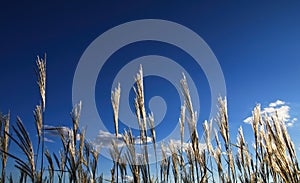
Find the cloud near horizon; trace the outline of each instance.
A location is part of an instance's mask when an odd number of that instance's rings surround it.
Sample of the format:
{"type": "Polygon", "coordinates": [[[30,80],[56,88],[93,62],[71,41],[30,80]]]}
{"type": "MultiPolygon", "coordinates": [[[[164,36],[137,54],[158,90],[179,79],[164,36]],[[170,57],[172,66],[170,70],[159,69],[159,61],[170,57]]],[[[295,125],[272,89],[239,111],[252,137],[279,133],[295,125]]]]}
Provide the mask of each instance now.
{"type": "MultiPolygon", "coordinates": [[[[67,137],[73,133],[72,129],[68,127],[64,126],[57,126],[59,127],[48,125],[44,125],[45,133],[44,131],[45,136],[46,136],[44,140],[47,142],[52,143],[56,142],[52,139],[55,138],[60,138],[61,136],[60,132],[61,133],[66,137],[67,137]]],[[[80,135],[81,134],[77,133],[76,138],[77,141],[81,140],[80,139],[80,135]]]]}
{"type": "MultiPolygon", "coordinates": [[[[116,140],[115,142],[119,145],[117,146],[123,146],[125,145],[123,141],[123,136],[122,134],[118,134],[118,139],[117,141],[116,138],[115,134],[111,133],[107,131],[99,130],[99,132],[96,138],[93,143],[94,145],[99,146],[106,148],[111,147],[112,141],[112,140],[116,140]]],[[[135,141],[135,144],[139,144],[141,143],[141,139],[138,135],[137,137],[134,137],[135,141]]],[[[152,138],[151,137],[147,137],[147,142],[150,143],[152,142],[152,138]]]]}
{"type": "MultiPolygon", "coordinates": [[[[283,101],[279,100],[278,100],[274,102],[272,102],[266,107],[261,109],[261,113],[262,115],[266,114],[269,116],[275,116],[277,111],[279,119],[285,122],[286,126],[291,128],[298,119],[295,117],[291,117],[290,112],[290,106],[283,101]]],[[[253,120],[253,117],[251,116],[244,119],[244,123],[251,124],[253,120]]]]}

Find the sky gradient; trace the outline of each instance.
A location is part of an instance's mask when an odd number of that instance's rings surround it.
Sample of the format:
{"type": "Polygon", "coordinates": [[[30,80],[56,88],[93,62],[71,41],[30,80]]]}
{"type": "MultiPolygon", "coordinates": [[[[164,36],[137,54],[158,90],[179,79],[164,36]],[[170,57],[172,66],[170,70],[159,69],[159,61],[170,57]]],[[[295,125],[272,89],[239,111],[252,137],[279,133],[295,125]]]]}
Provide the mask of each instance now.
{"type": "MultiPolygon", "coordinates": [[[[142,19],[160,19],[172,21],[188,27],[204,39],[216,56],[222,69],[226,82],[229,119],[232,135],[236,136],[238,127],[242,125],[247,139],[253,139],[246,134],[252,127],[243,121],[251,115],[252,110],[257,103],[261,103],[262,109],[271,112],[275,108],[279,108],[286,117],[287,123],[291,123],[288,129],[298,151],[300,147],[299,133],[300,125],[297,119],[300,119],[300,1],[294,1],[287,2],[281,1],[221,2],[194,2],[176,3],[172,1],[158,2],[123,2],[125,1],[78,3],[57,3],[49,2],[31,2],[11,4],[7,2],[1,4],[0,9],[1,38],[0,45],[0,111],[4,113],[11,111],[12,124],[15,122],[16,116],[20,116],[31,134],[35,133],[34,125],[33,110],[40,100],[34,71],[36,55],[42,56],[47,52],[47,82],[45,124],[53,126],[71,126],[70,112],[72,108],[72,87],[74,74],[78,63],[85,50],[96,38],[109,29],[126,22],[142,19]]],[[[132,60],[145,55],[155,54],[171,58],[183,66],[197,83],[201,105],[199,120],[199,125],[209,117],[210,107],[210,92],[206,77],[201,69],[196,66],[192,58],[183,51],[174,46],[153,41],[146,41],[128,45],[113,54],[106,63],[98,77],[95,94],[98,111],[109,131],[113,134],[113,115],[110,100],[111,88],[113,79],[121,68],[132,60]]],[[[176,125],[179,116],[180,104],[175,88],[164,79],[157,77],[146,77],[145,82],[146,102],[153,96],[159,95],[166,99],[168,107],[166,118],[157,128],[158,138],[163,139],[169,132],[168,127],[176,125]]],[[[134,99],[133,91],[128,99],[134,99]]],[[[120,129],[127,127],[122,123],[120,129]]],[[[129,79],[135,79],[133,74],[129,79]]],[[[46,145],[52,147],[51,142],[46,145]]]]}

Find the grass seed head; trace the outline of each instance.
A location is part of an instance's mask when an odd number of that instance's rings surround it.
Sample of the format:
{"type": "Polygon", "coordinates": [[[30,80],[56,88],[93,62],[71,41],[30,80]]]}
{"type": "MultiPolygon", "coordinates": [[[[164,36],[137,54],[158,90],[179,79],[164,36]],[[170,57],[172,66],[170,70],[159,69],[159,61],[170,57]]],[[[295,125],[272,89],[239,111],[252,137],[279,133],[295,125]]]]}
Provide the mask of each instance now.
{"type": "Polygon", "coordinates": [[[42,101],[42,108],[43,112],[45,109],[46,99],[45,95],[46,89],[46,53],[44,58],[45,59],[43,59],[38,56],[36,62],[38,69],[36,72],[36,73],[38,77],[38,82],[37,82],[39,87],[41,99],[42,101]]]}
{"type": "Polygon", "coordinates": [[[115,132],[117,138],[118,136],[118,122],[119,110],[120,96],[121,92],[120,83],[118,83],[118,87],[113,91],[112,92],[111,97],[112,106],[113,108],[114,118],[115,132]]]}

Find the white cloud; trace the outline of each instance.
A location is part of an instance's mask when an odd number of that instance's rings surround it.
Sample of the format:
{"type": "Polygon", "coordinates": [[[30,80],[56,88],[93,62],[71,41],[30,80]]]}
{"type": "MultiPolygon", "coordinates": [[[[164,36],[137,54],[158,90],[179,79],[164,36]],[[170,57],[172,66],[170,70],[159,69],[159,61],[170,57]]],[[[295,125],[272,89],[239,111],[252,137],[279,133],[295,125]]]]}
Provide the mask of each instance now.
{"type": "Polygon", "coordinates": [[[298,119],[297,118],[293,118],[292,120],[286,123],[287,127],[292,127],[294,124],[298,119]]]}
{"type": "MultiPolygon", "coordinates": [[[[122,134],[118,134],[118,138],[116,141],[116,137],[115,134],[113,134],[107,131],[100,130],[96,138],[93,143],[94,145],[104,147],[111,147],[112,141],[114,139],[118,146],[123,146],[125,145],[123,141],[123,136],[122,134]]],[[[141,139],[138,135],[137,137],[134,137],[135,143],[135,144],[139,145],[141,143],[141,139]]],[[[151,137],[147,137],[147,143],[151,143],[152,142],[152,138],[151,137]]]]}
{"type": "MultiPolygon", "coordinates": [[[[181,140],[179,140],[171,139],[170,142],[172,144],[176,147],[174,148],[180,149],[181,145],[181,140]]],[[[191,147],[191,143],[187,142],[183,142],[183,147],[184,149],[189,148],[191,147]]]]}
{"type": "MultiPolygon", "coordinates": [[[[73,134],[72,128],[71,130],[70,128],[65,126],[61,126],[57,127],[49,125],[44,125],[45,132],[44,133],[46,137],[47,135],[48,139],[46,140],[49,140],[54,141],[49,137],[61,137],[61,134],[65,136],[66,137],[67,137],[73,134]]],[[[80,139],[80,134],[76,134],[76,140],[79,141],[80,139]]]]}
{"type": "Polygon", "coordinates": [[[127,175],[125,176],[124,177],[124,181],[127,182],[133,182],[133,180],[134,180],[132,176],[127,175]]]}
{"type": "Polygon", "coordinates": [[[288,122],[290,120],[290,116],[289,111],[290,111],[290,107],[286,105],[282,105],[284,106],[276,107],[270,107],[264,108],[264,111],[263,109],[262,113],[266,113],[271,116],[275,116],[277,111],[277,113],[279,118],[279,119],[285,122],[288,122]]]}
{"type": "Polygon", "coordinates": [[[252,118],[253,120],[252,116],[250,117],[248,117],[245,119],[244,120],[245,123],[250,124],[252,123],[252,118]]]}
{"type": "MultiPolygon", "coordinates": [[[[175,149],[180,149],[181,147],[181,140],[179,140],[171,139],[168,144],[165,145],[165,150],[167,155],[170,156],[171,154],[171,152],[169,146],[170,144],[174,145],[175,149]]],[[[188,149],[186,148],[191,148],[192,146],[191,142],[183,142],[183,150],[188,149]]],[[[206,149],[206,144],[202,143],[199,143],[199,151],[202,151],[206,149]]]]}
{"type": "Polygon", "coordinates": [[[275,102],[273,102],[269,104],[269,107],[275,107],[280,105],[284,105],[286,103],[284,101],[278,100],[275,102]]]}
{"type": "MultiPolygon", "coordinates": [[[[279,120],[281,120],[289,127],[293,126],[294,124],[297,120],[295,117],[291,119],[290,110],[290,106],[287,105],[286,102],[279,100],[276,101],[271,103],[266,107],[261,110],[261,115],[267,114],[269,116],[275,116],[277,111],[277,113],[279,120]]],[[[253,117],[251,116],[244,119],[245,124],[246,123],[251,124],[253,120],[253,117]]]]}
{"type": "Polygon", "coordinates": [[[60,137],[60,135],[59,130],[63,135],[68,136],[66,135],[70,134],[71,130],[70,128],[64,126],[58,127],[48,125],[44,125],[45,133],[47,135],[57,137],[55,136],[60,137]]]}
{"type": "Polygon", "coordinates": [[[54,141],[53,140],[46,137],[45,136],[44,141],[50,143],[54,143],[54,141]]]}
{"type": "Polygon", "coordinates": [[[124,144],[122,138],[124,137],[120,134],[118,134],[118,138],[117,140],[115,134],[113,134],[107,131],[100,130],[96,138],[93,143],[94,145],[104,147],[111,147],[112,143],[112,140],[116,140],[114,141],[116,142],[118,146],[123,146],[124,144]]]}
{"type": "MultiPolygon", "coordinates": [[[[141,140],[140,136],[139,136],[135,138],[135,144],[139,144],[143,141],[141,141],[142,139],[141,140]]],[[[152,138],[151,137],[147,137],[147,139],[146,137],[147,143],[151,143],[152,142],[152,138]]]]}

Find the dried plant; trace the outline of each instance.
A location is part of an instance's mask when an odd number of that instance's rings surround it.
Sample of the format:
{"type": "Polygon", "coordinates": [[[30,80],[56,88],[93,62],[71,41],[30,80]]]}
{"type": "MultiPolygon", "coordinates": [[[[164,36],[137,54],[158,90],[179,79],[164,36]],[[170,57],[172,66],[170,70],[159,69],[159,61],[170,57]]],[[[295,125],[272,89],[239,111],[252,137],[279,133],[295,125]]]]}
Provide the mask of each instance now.
{"type": "Polygon", "coordinates": [[[124,133],[123,139],[126,146],[126,150],[127,150],[125,154],[126,159],[128,163],[130,170],[131,170],[134,182],[139,183],[140,183],[140,166],[138,165],[137,154],[134,145],[135,145],[135,141],[131,131],[129,128],[128,133],[126,130],[124,133]]]}
{"type": "Polygon", "coordinates": [[[121,156],[122,149],[123,148],[119,149],[117,144],[115,140],[112,140],[112,148],[108,150],[110,150],[110,154],[112,159],[114,163],[113,169],[115,170],[113,171],[114,173],[116,169],[116,175],[117,181],[118,183],[118,174],[119,164],[121,156]]]}
{"type": "Polygon", "coordinates": [[[52,160],[51,156],[48,150],[46,150],[45,153],[45,155],[47,159],[49,164],[48,168],[49,176],[49,182],[52,183],[53,183],[54,171],[54,164],[52,160]]]}
{"type": "Polygon", "coordinates": [[[3,153],[1,154],[2,164],[1,178],[2,182],[5,182],[5,175],[6,177],[5,171],[8,155],[7,157],[8,150],[9,138],[8,134],[9,134],[10,114],[9,112],[7,115],[3,116],[0,113],[0,128],[1,134],[0,132],[1,142],[1,149],[6,153],[3,153]],[[4,124],[3,134],[2,132],[2,124],[4,124]]]}
{"type": "Polygon", "coordinates": [[[72,148],[75,148],[76,146],[76,141],[78,140],[76,140],[78,132],[79,123],[80,115],[82,107],[82,103],[81,101],[73,107],[71,114],[70,114],[72,119],[73,125],[73,137],[72,142],[74,143],[72,148]]]}
{"type": "Polygon", "coordinates": [[[179,122],[180,126],[180,138],[181,136],[180,143],[180,150],[179,154],[180,158],[179,162],[180,168],[180,175],[183,180],[183,176],[187,175],[186,174],[184,164],[183,150],[184,136],[184,130],[185,114],[185,110],[186,108],[184,104],[183,106],[181,106],[179,122]]]}
{"type": "Polygon", "coordinates": [[[37,105],[34,111],[34,115],[36,128],[38,137],[38,144],[40,144],[40,140],[42,132],[42,124],[43,126],[42,121],[43,121],[42,116],[42,107],[38,105],[38,107],[37,105]]]}
{"type": "Polygon", "coordinates": [[[156,177],[158,177],[158,165],[157,152],[156,141],[156,137],[154,122],[154,117],[153,113],[150,113],[148,116],[149,125],[151,133],[152,140],[154,151],[156,163],[156,177]]]}
{"type": "Polygon", "coordinates": [[[38,82],[37,82],[39,87],[41,99],[41,104],[43,112],[45,110],[46,98],[45,94],[46,92],[46,53],[44,58],[45,59],[43,59],[38,56],[37,57],[36,64],[38,68],[38,70],[36,70],[36,74],[38,78],[38,82]]]}
{"type": "Polygon", "coordinates": [[[173,141],[171,140],[169,145],[170,153],[171,151],[172,167],[174,179],[174,182],[177,183],[179,182],[179,172],[178,167],[179,161],[176,147],[175,146],[173,143],[173,141]]]}
{"type": "Polygon", "coordinates": [[[90,142],[86,142],[84,143],[85,149],[84,147],[85,155],[85,159],[83,159],[83,163],[87,169],[89,176],[89,182],[94,183],[98,182],[97,181],[96,172],[99,158],[100,148],[100,147],[90,142]],[[92,159],[90,159],[90,154],[92,155],[92,159]]]}
{"type": "MultiPolygon", "coordinates": [[[[133,176],[133,182],[150,182],[166,182],[182,182],[186,183],[195,182],[221,182],[225,183],[232,182],[285,182],[292,183],[300,182],[300,171],[295,147],[284,121],[279,118],[278,113],[272,116],[265,114],[263,118],[258,104],[253,111],[252,124],[254,141],[253,149],[249,149],[242,127],[239,128],[236,143],[232,142],[230,137],[226,98],[219,98],[219,112],[216,118],[218,129],[213,129],[212,121],[202,123],[205,137],[205,145],[199,143],[197,124],[197,113],[193,108],[192,99],[189,92],[188,83],[184,75],[181,84],[184,102],[181,108],[179,121],[180,127],[180,147],[173,141],[169,142],[168,152],[161,142],[161,163],[158,171],[157,141],[153,112],[146,116],[142,66],[135,79],[137,85],[134,89],[136,96],[134,102],[139,129],[140,139],[140,144],[136,144],[136,138],[130,129],[124,131],[123,135],[119,134],[118,123],[120,92],[120,84],[112,93],[111,99],[114,115],[115,134],[117,138],[113,140],[110,152],[114,164],[111,170],[111,182],[119,182],[119,169],[122,183],[129,182],[128,177],[133,176]],[[150,132],[156,160],[156,175],[151,175],[147,145],[148,141],[147,132],[150,132]],[[185,121],[187,122],[190,140],[185,143],[184,136],[185,121]],[[118,146],[117,139],[122,136],[125,145],[123,152],[123,147],[118,146]],[[172,168],[173,176],[169,175],[172,168]],[[214,134],[215,140],[211,141],[214,134]],[[218,174],[218,180],[214,175],[218,174]],[[130,171],[127,172],[127,165],[130,171]],[[160,178],[158,174],[160,169],[160,178]],[[148,121],[149,131],[147,128],[148,121]]],[[[66,182],[89,182],[94,183],[104,181],[103,174],[98,175],[97,171],[99,156],[99,145],[85,141],[85,131],[79,129],[80,114],[82,106],[81,102],[72,109],[71,116],[73,125],[71,129],[61,127],[45,128],[43,124],[45,105],[46,62],[38,57],[37,63],[38,67],[38,82],[42,103],[34,109],[34,116],[36,128],[37,144],[37,153],[34,152],[34,147],[22,121],[18,117],[16,124],[12,126],[12,132],[9,131],[10,114],[4,116],[0,114],[0,130],[2,170],[1,182],[5,181],[5,174],[7,159],[9,157],[15,160],[15,167],[20,170],[19,182],[26,182],[28,177],[31,182],[53,182],[57,180],[59,183],[66,182]],[[44,144],[44,134],[49,131],[57,131],[61,138],[62,149],[57,154],[39,150],[40,140],[44,144]],[[8,151],[9,139],[24,153],[24,157],[18,157],[8,151]],[[37,166],[38,154],[42,160],[41,166],[37,166]],[[43,164],[44,154],[48,161],[46,168],[43,164]],[[47,175],[42,174],[44,170],[48,171],[47,175]],[[65,180],[68,175],[70,180],[65,180]]],[[[8,182],[13,182],[13,177],[11,173],[7,178],[8,182]]]]}
{"type": "Polygon", "coordinates": [[[123,156],[120,158],[120,162],[119,164],[121,176],[122,182],[123,183],[127,176],[127,170],[126,166],[127,168],[127,163],[126,158],[127,157],[123,156]]]}
{"type": "Polygon", "coordinates": [[[198,164],[200,159],[199,140],[197,129],[197,112],[193,110],[192,98],[191,98],[189,89],[187,81],[185,76],[183,73],[183,79],[180,81],[185,104],[187,108],[189,116],[187,118],[187,123],[189,128],[191,143],[192,141],[193,156],[194,154],[195,161],[199,161],[197,162],[195,162],[195,169],[198,183],[200,181],[200,177],[199,173],[198,164]]]}
{"type": "Polygon", "coordinates": [[[61,183],[63,182],[63,178],[65,170],[66,162],[66,153],[60,152],[60,157],[57,157],[56,154],[53,154],[54,160],[55,158],[56,165],[58,168],[58,182],[61,183]]]}
{"type": "MultiPolygon", "coordinates": [[[[35,164],[37,167],[37,162],[39,158],[39,154],[41,141],[42,133],[44,133],[42,128],[43,126],[43,122],[42,107],[39,105],[37,105],[34,111],[35,124],[37,133],[38,141],[36,157],[36,161],[35,164]]],[[[35,168],[37,168],[36,166],[35,168]]]]}
{"type": "Polygon", "coordinates": [[[143,72],[141,64],[140,66],[139,73],[137,75],[135,79],[136,84],[136,88],[134,88],[134,90],[136,94],[136,98],[138,106],[138,108],[140,112],[142,120],[142,129],[145,136],[146,137],[147,137],[146,132],[147,127],[147,123],[146,120],[147,120],[145,107],[144,102],[144,93],[143,76],[143,72]]]}
{"type": "Polygon", "coordinates": [[[118,87],[112,92],[111,97],[112,106],[113,108],[114,117],[115,133],[117,139],[118,137],[118,120],[119,108],[120,96],[121,92],[120,83],[118,83],[118,87]]]}
{"type": "Polygon", "coordinates": [[[163,143],[161,143],[162,160],[161,161],[160,168],[160,172],[161,182],[168,182],[169,178],[170,161],[170,157],[167,156],[165,148],[163,143]]]}
{"type": "Polygon", "coordinates": [[[46,102],[46,53],[43,59],[38,56],[37,57],[36,63],[37,67],[36,74],[38,80],[37,83],[39,87],[40,94],[41,100],[41,106],[37,106],[34,112],[34,114],[36,125],[38,136],[38,144],[36,162],[36,167],[37,165],[38,157],[40,145],[40,141],[41,135],[42,133],[42,150],[41,155],[42,153],[41,162],[41,166],[40,176],[38,176],[39,181],[43,176],[43,169],[42,167],[44,167],[44,155],[43,157],[44,151],[44,138],[43,119],[42,114],[45,110],[46,102]]]}
{"type": "Polygon", "coordinates": [[[30,139],[29,135],[24,126],[20,118],[17,118],[17,127],[13,126],[13,130],[16,135],[16,139],[15,137],[8,133],[7,134],[12,141],[20,148],[26,157],[27,161],[23,160],[20,158],[16,156],[6,152],[2,151],[3,152],[14,159],[15,159],[16,163],[15,167],[26,174],[26,175],[30,177],[32,182],[39,181],[41,180],[39,179],[38,178],[38,174],[35,169],[34,154],[32,143],[30,139]]]}
{"type": "Polygon", "coordinates": [[[224,98],[225,99],[219,98],[219,112],[216,120],[219,128],[220,133],[223,139],[225,144],[225,148],[227,156],[228,177],[230,179],[232,178],[233,181],[236,181],[235,172],[234,160],[232,152],[230,137],[228,120],[227,105],[227,100],[228,99],[224,98]]]}
{"type": "Polygon", "coordinates": [[[144,101],[145,103],[144,95],[144,91],[143,74],[142,65],[140,65],[140,68],[138,73],[135,79],[136,85],[137,86],[133,88],[135,92],[136,96],[135,100],[136,114],[139,126],[140,126],[141,141],[141,145],[143,145],[143,148],[140,148],[144,150],[144,155],[146,162],[146,166],[147,176],[149,180],[146,181],[150,181],[151,174],[150,171],[150,167],[148,151],[147,142],[148,144],[147,137],[148,139],[147,130],[147,119],[145,106],[144,101]]]}

